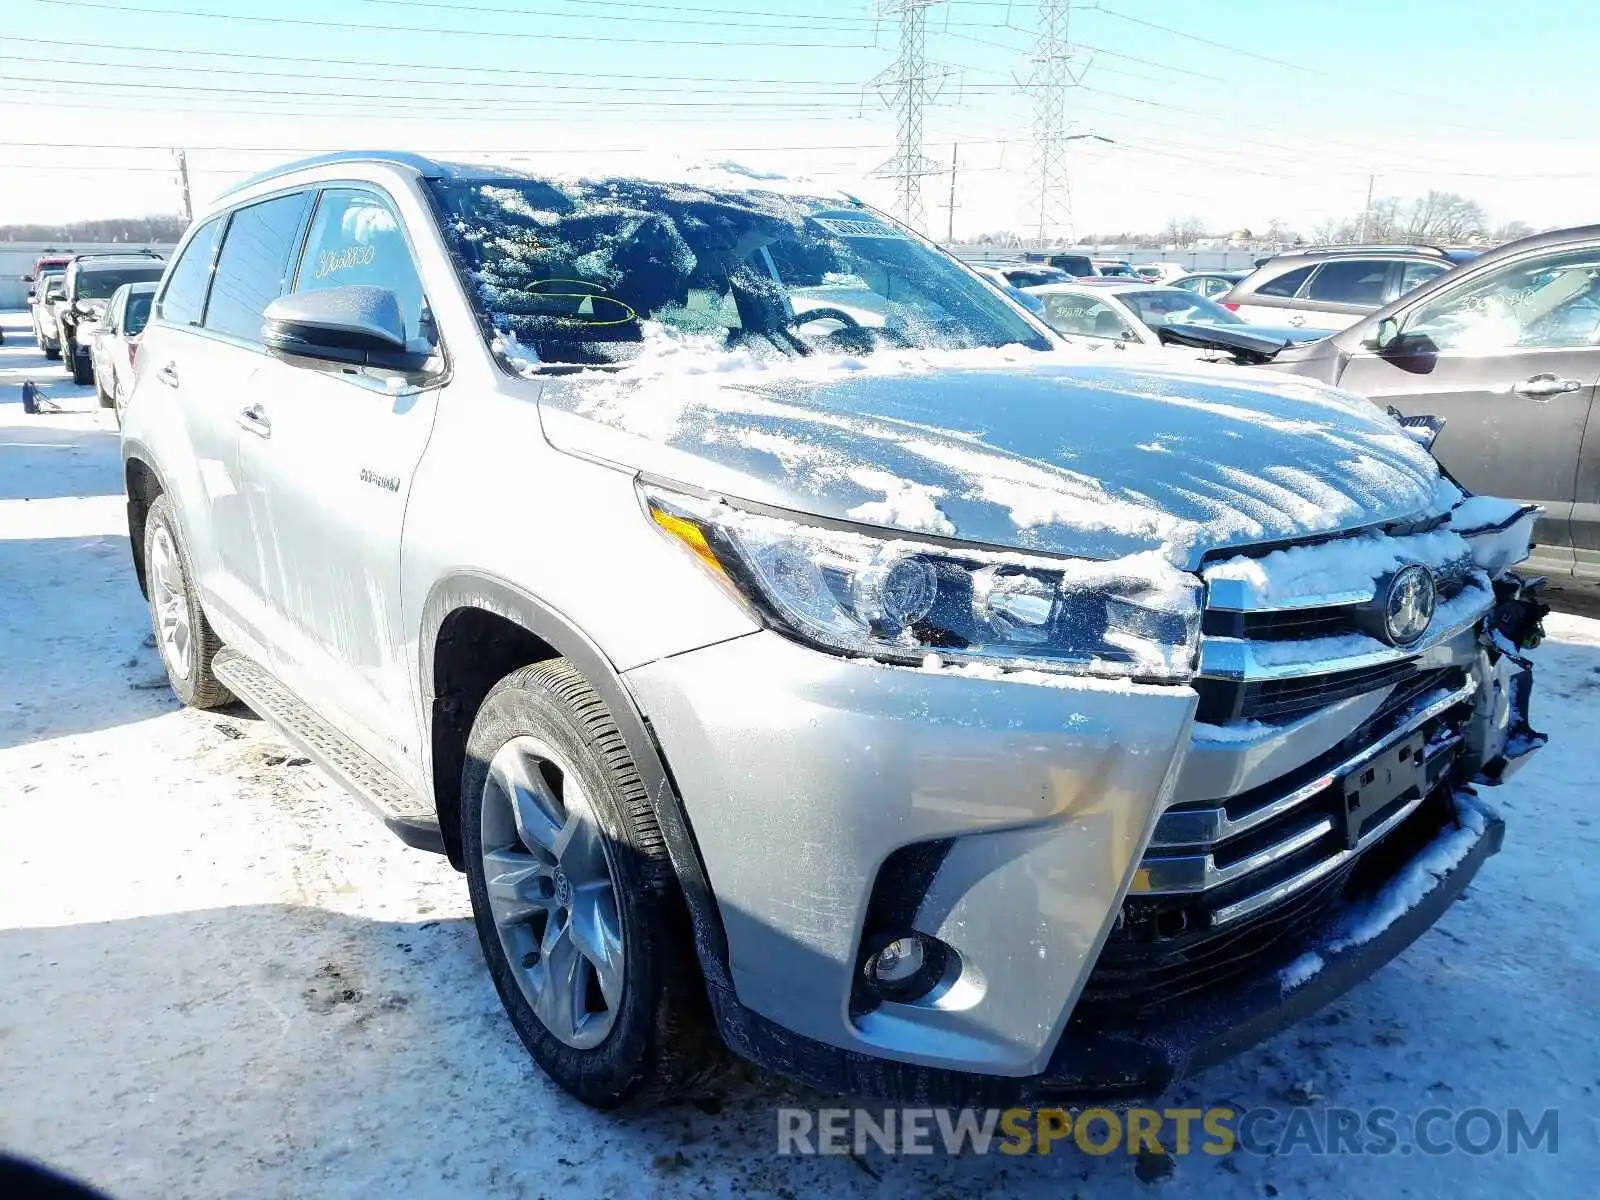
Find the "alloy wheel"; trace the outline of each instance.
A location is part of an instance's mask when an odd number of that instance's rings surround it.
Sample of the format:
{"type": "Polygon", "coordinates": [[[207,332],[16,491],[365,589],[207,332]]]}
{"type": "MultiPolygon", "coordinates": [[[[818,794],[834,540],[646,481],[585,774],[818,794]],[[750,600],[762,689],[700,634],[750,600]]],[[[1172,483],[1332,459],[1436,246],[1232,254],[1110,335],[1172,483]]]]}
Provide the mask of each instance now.
{"type": "Polygon", "coordinates": [[[154,530],[151,548],[151,594],[157,622],[157,640],[165,663],[177,678],[187,679],[192,669],[192,632],[186,585],[175,543],[169,529],[163,523],[154,530]]]}
{"type": "Polygon", "coordinates": [[[581,780],[565,759],[540,738],[519,735],[500,747],[490,762],[481,804],[481,846],[488,900],[499,939],[524,997],[547,1030],[564,1044],[583,1050],[597,1046],[612,1029],[621,1000],[624,974],[623,939],[615,879],[606,844],[581,780]]]}

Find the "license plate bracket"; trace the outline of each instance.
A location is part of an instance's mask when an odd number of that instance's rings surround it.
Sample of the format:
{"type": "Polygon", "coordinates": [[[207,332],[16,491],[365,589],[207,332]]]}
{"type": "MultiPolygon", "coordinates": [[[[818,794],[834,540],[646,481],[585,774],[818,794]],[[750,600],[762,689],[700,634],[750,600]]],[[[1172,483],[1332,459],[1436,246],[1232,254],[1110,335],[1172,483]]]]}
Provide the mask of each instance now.
{"type": "Polygon", "coordinates": [[[1362,834],[1401,802],[1422,797],[1427,787],[1426,760],[1427,735],[1419,730],[1342,778],[1341,793],[1344,821],[1344,846],[1352,850],[1359,844],[1362,834]]]}

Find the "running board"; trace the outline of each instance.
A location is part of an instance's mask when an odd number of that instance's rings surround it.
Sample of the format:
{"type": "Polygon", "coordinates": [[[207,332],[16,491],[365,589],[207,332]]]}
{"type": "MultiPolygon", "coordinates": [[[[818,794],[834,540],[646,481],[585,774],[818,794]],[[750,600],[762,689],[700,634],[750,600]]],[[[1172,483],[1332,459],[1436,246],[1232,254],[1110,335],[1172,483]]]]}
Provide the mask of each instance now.
{"type": "Polygon", "coordinates": [[[265,668],[238,651],[225,647],[217,652],[212,663],[213,674],[241,701],[319,765],[382,819],[384,824],[404,842],[416,848],[444,854],[445,848],[435,809],[421,798],[390,770],[315,713],[265,668]]]}

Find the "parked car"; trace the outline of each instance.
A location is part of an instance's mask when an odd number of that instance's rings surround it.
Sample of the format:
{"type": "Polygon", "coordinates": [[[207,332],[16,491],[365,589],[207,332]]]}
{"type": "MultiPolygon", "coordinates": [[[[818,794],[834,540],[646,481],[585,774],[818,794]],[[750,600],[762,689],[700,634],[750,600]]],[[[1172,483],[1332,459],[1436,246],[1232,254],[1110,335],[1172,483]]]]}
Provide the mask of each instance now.
{"type": "Polygon", "coordinates": [[[1477,255],[1478,251],[1419,246],[1314,247],[1273,257],[1223,295],[1220,302],[1247,319],[1267,323],[1343,328],[1477,255]]]}
{"type": "Polygon", "coordinates": [[[1205,271],[1192,273],[1169,281],[1171,286],[1194,292],[1209,299],[1216,299],[1222,296],[1250,273],[1242,271],[1205,271]]]}
{"type": "Polygon", "coordinates": [[[56,305],[65,295],[65,269],[59,271],[48,270],[36,278],[34,295],[29,299],[30,315],[37,343],[47,359],[59,359],[61,355],[59,330],[56,318],[56,305]]]}
{"type": "Polygon", "coordinates": [[[122,403],[131,387],[142,333],[147,323],[157,283],[146,281],[122,284],[112,295],[103,316],[89,339],[94,385],[101,406],[116,409],[120,420],[122,403]]]}
{"type": "Polygon", "coordinates": [[[126,253],[77,255],[67,264],[63,295],[53,306],[62,357],[74,383],[82,385],[94,381],[89,345],[79,334],[80,326],[91,327],[99,321],[112,294],[125,283],[160,280],[165,262],[153,250],[126,253]]]}
{"type": "Polygon", "coordinates": [[[47,252],[37,257],[30,272],[22,277],[22,281],[29,285],[28,295],[30,302],[35,295],[38,282],[45,273],[50,271],[63,272],[67,264],[71,259],[72,255],[47,252]]]}
{"type": "Polygon", "coordinates": [[[1140,278],[1130,263],[1122,260],[1102,259],[1091,259],[1096,276],[1132,279],[1136,280],[1140,278]]]}
{"type": "Polygon", "coordinates": [[[1508,571],[1532,514],[1458,493],[1384,412],[1316,384],[1244,372],[1088,362],[948,256],[860,202],[720,185],[553,180],[404,154],[320,156],[245,182],[199,214],[161,285],[122,416],[131,547],[174,692],[201,709],[242,699],[377,808],[395,832],[464,869],[480,944],[512,1025],[553,1080],[599,1107],[679,1095],[727,1047],[816,1087],[927,1105],[1146,1093],[1282,1028],[1352,986],[1428,928],[1500,845],[1503,824],[1464,785],[1500,780],[1543,741],[1525,725],[1530,670],[1520,653],[1484,649],[1491,620],[1509,649],[1537,640],[1538,603],[1508,571]]]}
{"type": "Polygon", "coordinates": [[[1135,274],[1144,281],[1160,284],[1169,284],[1189,274],[1188,269],[1178,263],[1166,262],[1137,264],[1133,269],[1135,274]]]}
{"type": "MultiPolygon", "coordinates": [[[[1174,326],[1241,326],[1248,331],[1251,346],[1266,338],[1268,353],[1275,353],[1287,343],[1325,338],[1330,331],[1251,325],[1214,302],[1184,289],[1111,279],[1091,279],[1028,289],[1042,304],[1045,318],[1057,332],[1073,337],[1103,338],[1153,348],[1187,346],[1162,333],[1174,326]]],[[[1214,352],[1205,347],[1184,350],[1190,354],[1214,352]]]]}
{"type": "Polygon", "coordinates": [[[1334,384],[1410,415],[1433,414],[1446,421],[1434,450],[1449,471],[1466,486],[1543,505],[1532,568],[1566,584],[1600,585],[1600,422],[1595,397],[1600,374],[1600,225],[1544,233],[1501,246],[1396,300],[1329,340],[1280,354],[1271,366],[1334,384]]]}
{"type": "Polygon", "coordinates": [[[1034,263],[1021,263],[991,262],[982,264],[983,268],[1004,279],[1009,286],[1018,289],[1024,289],[1052,283],[1064,282],[1073,278],[1068,272],[1047,265],[1034,263]]]}
{"type": "Polygon", "coordinates": [[[1031,263],[1041,263],[1063,271],[1070,276],[1077,278],[1093,276],[1097,273],[1093,263],[1088,256],[1079,254],[1048,252],[1031,252],[1024,255],[1024,259],[1031,263]]]}

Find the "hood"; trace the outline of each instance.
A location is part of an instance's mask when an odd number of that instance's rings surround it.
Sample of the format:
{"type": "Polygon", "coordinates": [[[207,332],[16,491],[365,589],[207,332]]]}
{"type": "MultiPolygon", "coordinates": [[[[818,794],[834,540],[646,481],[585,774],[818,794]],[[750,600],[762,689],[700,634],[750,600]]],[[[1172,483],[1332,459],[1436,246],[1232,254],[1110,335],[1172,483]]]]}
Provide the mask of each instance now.
{"type": "Polygon", "coordinates": [[[821,355],[766,369],[644,367],[547,379],[539,402],[546,435],[554,446],[709,491],[826,517],[1013,548],[1103,559],[1157,549],[1178,566],[1194,567],[1208,551],[1414,517],[1447,502],[1435,462],[1387,416],[1365,400],[1313,382],[1245,369],[1159,365],[1113,365],[1018,350],[868,356],[829,364],[821,355]]]}

